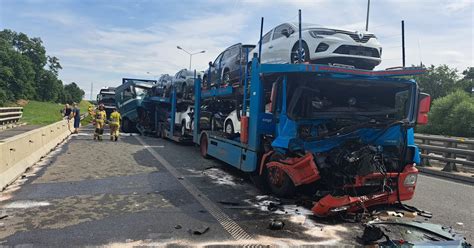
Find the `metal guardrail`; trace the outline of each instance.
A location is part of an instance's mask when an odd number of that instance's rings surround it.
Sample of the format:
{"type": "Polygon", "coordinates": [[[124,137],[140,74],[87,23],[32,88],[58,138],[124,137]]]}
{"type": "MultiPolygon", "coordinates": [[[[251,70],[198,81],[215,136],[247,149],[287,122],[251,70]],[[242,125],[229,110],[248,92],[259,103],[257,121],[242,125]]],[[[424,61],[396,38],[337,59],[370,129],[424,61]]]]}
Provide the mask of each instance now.
{"type": "Polygon", "coordinates": [[[6,124],[18,122],[22,116],[23,112],[23,107],[3,107],[1,108],[0,109],[0,125],[4,125],[6,124]]]}
{"type": "Polygon", "coordinates": [[[415,134],[415,140],[418,146],[421,150],[422,166],[430,166],[430,160],[436,160],[442,162],[447,162],[442,171],[452,172],[450,171],[458,171],[457,164],[472,168],[474,169],[474,139],[470,139],[458,137],[448,137],[435,135],[415,134]]]}

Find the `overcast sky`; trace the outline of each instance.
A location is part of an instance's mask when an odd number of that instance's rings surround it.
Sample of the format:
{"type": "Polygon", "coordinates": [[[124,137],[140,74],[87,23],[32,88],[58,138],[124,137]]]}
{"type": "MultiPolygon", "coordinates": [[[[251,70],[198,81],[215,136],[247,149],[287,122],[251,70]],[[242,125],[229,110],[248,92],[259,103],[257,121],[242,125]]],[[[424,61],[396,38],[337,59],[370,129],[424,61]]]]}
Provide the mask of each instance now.
{"type": "MultiPolygon", "coordinates": [[[[239,42],[255,44],[258,40],[261,16],[265,18],[264,33],[282,22],[297,21],[298,9],[302,9],[302,22],[360,30],[365,28],[366,0],[266,0],[245,1],[241,0],[176,1],[88,0],[0,0],[0,30],[5,28],[25,33],[31,37],[41,37],[49,55],[58,57],[63,67],[60,76],[64,83],[75,82],[86,91],[86,98],[89,98],[90,84],[94,82],[94,95],[102,87],[119,85],[122,77],[154,78],[163,73],[173,74],[180,69],[188,67],[189,56],[175,47],[179,45],[191,52],[205,50],[206,53],[193,56],[193,69],[205,70],[208,61],[213,60],[226,47],[239,42]]],[[[369,31],[377,35],[383,47],[383,61],[378,69],[401,65],[401,37],[400,20],[405,19],[407,64],[447,64],[461,71],[473,64],[473,20],[474,0],[371,0],[369,31]]]]}

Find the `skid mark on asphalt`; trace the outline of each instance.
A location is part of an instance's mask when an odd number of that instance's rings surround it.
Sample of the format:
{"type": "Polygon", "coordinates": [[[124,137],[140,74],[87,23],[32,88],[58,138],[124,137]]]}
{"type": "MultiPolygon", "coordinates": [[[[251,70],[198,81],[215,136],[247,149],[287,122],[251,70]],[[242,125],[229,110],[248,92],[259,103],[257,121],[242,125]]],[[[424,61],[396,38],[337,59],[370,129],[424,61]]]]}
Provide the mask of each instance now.
{"type": "MultiPolygon", "coordinates": [[[[184,180],[179,180],[180,184],[207,210],[232,237],[237,240],[251,240],[252,238],[248,233],[233,220],[227,215],[197,188],[187,180],[183,179],[184,180]]],[[[176,178],[183,178],[182,174],[177,171],[169,162],[156,152],[152,149],[139,137],[135,135],[135,137],[161,164],[176,178]]]]}

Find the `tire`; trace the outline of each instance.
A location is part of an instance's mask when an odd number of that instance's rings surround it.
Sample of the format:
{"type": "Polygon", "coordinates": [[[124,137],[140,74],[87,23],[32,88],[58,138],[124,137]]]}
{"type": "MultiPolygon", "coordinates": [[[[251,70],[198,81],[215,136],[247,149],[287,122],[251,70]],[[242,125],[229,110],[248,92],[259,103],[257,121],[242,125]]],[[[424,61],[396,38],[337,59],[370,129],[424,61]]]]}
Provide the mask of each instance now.
{"type": "MultiPolygon", "coordinates": [[[[290,56],[291,64],[295,64],[298,63],[298,49],[299,45],[298,42],[293,46],[292,51],[290,56]]],[[[306,43],[303,40],[302,44],[303,54],[302,62],[309,62],[309,49],[306,43]]]]}
{"type": "Polygon", "coordinates": [[[233,122],[230,120],[226,122],[224,132],[230,135],[231,135],[235,134],[234,129],[233,122]]]}
{"type": "Polygon", "coordinates": [[[181,135],[182,137],[186,136],[186,126],[184,120],[181,124],[181,135]]]}
{"type": "Polygon", "coordinates": [[[166,138],[166,134],[164,128],[165,130],[164,126],[161,125],[160,128],[161,128],[160,135],[161,133],[161,138],[164,139],[166,138]]]}
{"type": "Polygon", "coordinates": [[[208,143],[207,136],[208,135],[204,134],[201,136],[200,143],[200,152],[202,157],[207,159],[210,158],[210,157],[207,152],[208,150],[208,143]]]}
{"type": "Polygon", "coordinates": [[[123,120],[122,131],[125,133],[130,133],[131,131],[131,123],[129,119],[125,119],[123,120]]]}
{"type": "MultiPolygon", "coordinates": [[[[286,173],[286,172],[277,167],[272,167],[274,168],[265,169],[263,174],[266,179],[268,186],[272,193],[279,197],[291,197],[295,195],[296,188],[290,177],[286,173]]],[[[269,161],[276,161],[279,155],[275,154],[269,161]]]]}
{"type": "Polygon", "coordinates": [[[225,70],[222,77],[222,85],[226,85],[230,84],[230,74],[229,70],[225,70]]]}

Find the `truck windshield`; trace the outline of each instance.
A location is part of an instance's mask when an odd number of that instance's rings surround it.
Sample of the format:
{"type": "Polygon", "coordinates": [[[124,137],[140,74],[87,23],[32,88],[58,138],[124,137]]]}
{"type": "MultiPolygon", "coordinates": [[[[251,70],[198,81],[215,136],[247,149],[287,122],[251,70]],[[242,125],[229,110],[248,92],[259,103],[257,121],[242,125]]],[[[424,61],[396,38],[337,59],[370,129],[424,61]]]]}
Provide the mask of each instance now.
{"type": "Polygon", "coordinates": [[[137,97],[141,97],[145,96],[145,95],[149,89],[150,88],[138,87],[140,86],[135,86],[135,92],[137,97]]]}
{"type": "Polygon", "coordinates": [[[101,96],[100,102],[105,103],[115,103],[115,95],[105,95],[105,94],[101,96]]]}
{"type": "Polygon", "coordinates": [[[410,109],[412,106],[412,84],[396,82],[365,81],[361,81],[342,79],[306,80],[299,78],[298,80],[288,81],[288,116],[293,119],[349,118],[356,117],[365,117],[379,119],[391,119],[396,120],[409,119],[410,109]]]}

